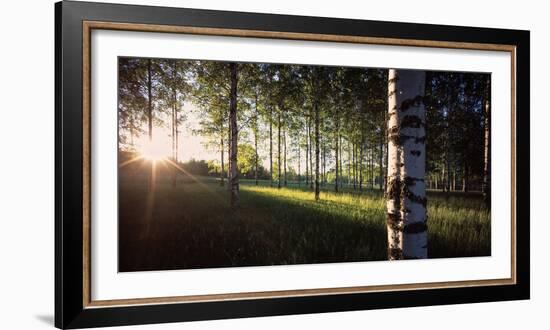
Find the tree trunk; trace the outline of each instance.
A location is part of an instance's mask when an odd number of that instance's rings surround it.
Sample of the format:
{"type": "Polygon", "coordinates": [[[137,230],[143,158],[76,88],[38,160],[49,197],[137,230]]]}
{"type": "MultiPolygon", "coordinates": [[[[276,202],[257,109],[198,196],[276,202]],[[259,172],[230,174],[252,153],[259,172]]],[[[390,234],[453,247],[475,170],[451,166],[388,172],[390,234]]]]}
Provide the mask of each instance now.
{"type": "Polygon", "coordinates": [[[490,99],[491,95],[490,90],[490,76],[487,77],[486,85],[484,105],[484,159],[483,176],[482,189],[484,200],[486,206],[490,211],[491,207],[491,177],[490,179],[491,171],[491,145],[490,122],[490,99]]]}
{"type": "Polygon", "coordinates": [[[343,158],[342,147],[343,149],[342,143],[342,139],[340,133],[338,137],[339,139],[339,153],[340,157],[339,161],[340,175],[339,184],[340,182],[340,188],[343,188],[343,171],[344,173],[343,164],[343,158]]]}
{"type": "MultiPolygon", "coordinates": [[[[389,118],[388,114],[386,114],[386,126],[384,130],[385,134],[385,146],[386,144],[385,151],[383,161],[383,163],[388,164],[389,160],[389,151],[388,130],[387,130],[389,118]]],[[[388,170],[387,165],[384,169],[384,190],[383,188],[384,194],[385,194],[388,189],[388,170]]]]}
{"type": "Polygon", "coordinates": [[[255,106],[254,123],[253,121],[254,129],[254,137],[255,163],[255,171],[254,169],[255,175],[255,183],[256,187],[259,184],[258,179],[258,165],[259,161],[258,144],[258,114],[259,116],[258,109],[258,93],[256,89],[255,100],[255,106]]]}
{"type": "Polygon", "coordinates": [[[314,131],[315,137],[315,200],[320,200],[319,172],[320,150],[320,120],[319,107],[317,103],[319,101],[315,100],[313,105],[314,109],[315,119],[315,133],[314,131]]]}
{"type": "Polygon", "coordinates": [[[232,130],[231,119],[230,110],[228,113],[229,126],[228,124],[228,130],[227,135],[228,133],[227,141],[228,141],[227,145],[228,145],[227,149],[228,155],[228,163],[227,180],[228,182],[227,189],[230,193],[231,191],[231,183],[232,171],[231,169],[232,165],[231,159],[232,151],[231,153],[232,143],[232,130]]]}
{"type": "Polygon", "coordinates": [[[297,143],[298,149],[297,147],[298,155],[298,173],[297,177],[298,183],[298,187],[302,186],[301,185],[301,153],[300,138],[299,131],[298,133],[297,143]]]}
{"type": "MultiPolygon", "coordinates": [[[[153,128],[152,119],[153,114],[152,97],[152,63],[151,59],[148,59],[147,66],[147,80],[148,102],[148,110],[147,114],[148,124],[148,132],[149,144],[148,148],[152,148],[152,126],[153,128]]],[[[148,180],[148,187],[149,191],[154,191],[154,162],[152,159],[150,162],[150,168],[148,180]]]]}
{"type": "Polygon", "coordinates": [[[352,153],[351,149],[351,145],[349,139],[348,142],[348,168],[347,179],[347,183],[348,189],[351,185],[352,179],[351,167],[352,163],[352,157],[351,153],[352,153]]]}
{"type": "Polygon", "coordinates": [[[324,142],[324,140],[322,140],[322,168],[321,185],[323,186],[325,185],[326,175],[326,148],[324,142]]]}
{"type": "Polygon", "coordinates": [[[387,206],[388,256],[389,260],[427,258],[427,231],[425,177],[425,110],[422,99],[424,94],[425,78],[425,72],[421,71],[390,69],[388,87],[388,111],[389,115],[388,132],[388,177],[387,206]]]}
{"type": "Polygon", "coordinates": [[[384,171],[383,158],[384,154],[383,143],[383,138],[382,135],[380,140],[379,159],[379,167],[380,165],[379,172],[379,190],[381,190],[383,189],[384,181],[384,171]]]}
{"type": "Polygon", "coordinates": [[[313,190],[314,188],[314,181],[313,156],[312,134],[311,131],[312,117],[313,115],[310,109],[310,125],[308,126],[309,132],[308,131],[310,145],[309,150],[309,158],[310,178],[310,182],[309,180],[310,185],[310,189],[313,190]]]}
{"type": "Polygon", "coordinates": [[[339,139],[340,139],[339,135],[339,130],[340,126],[339,119],[338,110],[336,110],[336,117],[335,122],[336,120],[335,141],[335,192],[339,192],[339,172],[340,168],[339,163],[339,139]]]}
{"type": "MultiPolygon", "coordinates": [[[[177,165],[176,152],[176,142],[177,134],[176,136],[177,124],[177,91],[175,86],[176,76],[176,68],[177,62],[173,60],[172,81],[172,102],[173,100],[172,109],[172,158],[177,165]]],[[[173,171],[172,182],[172,187],[175,188],[177,183],[177,170],[174,166],[172,170],[173,171]]]]}
{"type": "Polygon", "coordinates": [[[278,157],[277,156],[278,173],[277,188],[280,189],[281,187],[281,183],[282,179],[281,174],[281,115],[282,109],[279,108],[278,115],[278,151],[277,149],[278,157]]]}
{"type": "Polygon", "coordinates": [[[362,137],[362,142],[360,143],[359,152],[358,168],[359,168],[359,189],[362,193],[363,189],[363,156],[364,142],[363,144],[364,139],[362,137]]]}
{"type": "Polygon", "coordinates": [[[239,203],[239,184],[237,160],[238,148],[238,137],[237,114],[237,101],[238,65],[234,62],[229,64],[231,80],[230,105],[231,146],[230,168],[231,168],[231,181],[230,203],[232,208],[238,207],[239,203]]]}
{"type": "Polygon", "coordinates": [[[451,175],[450,164],[450,160],[451,159],[447,158],[446,169],[447,176],[446,180],[447,184],[447,192],[450,192],[451,190],[451,175]]]}
{"type": "Polygon", "coordinates": [[[309,143],[309,124],[307,120],[306,122],[306,157],[305,161],[306,165],[305,182],[306,187],[308,187],[309,183],[309,174],[310,170],[309,165],[309,152],[310,148],[309,143]]]}
{"type": "Polygon", "coordinates": [[[376,184],[375,163],[375,145],[372,145],[370,150],[371,156],[371,173],[372,189],[374,190],[376,184]]]}
{"type": "Polygon", "coordinates": [[[255,184],[256,186],[259,184],[258,175],[258,165],[259,161],[258,146],[258,132],[256,128],[254,137],[255,149],[255,184]]]}
{"type": "Polygon", "coordinates": [[[177,120],[178,116],[178,109],[176,108],[175,114],[176,118],[175,129],[175,159],[176,165],[179,161],[179,137],[178,122],[177,120]]]}
{"type": "Polygon", "coordinates": [[[352,143],[352,175],[353,189],[354,191],[357,189],[356,184],[356,144],[354,143],[352,143]]]}
{"type": "MultiPolygon", "coordinates": [[[[222,186],[223,187],[225,183],[224,182],[225,173],[224,162],[224,146],[223,131],[222,132],[222,133],[220,136],[220,153],[221,163],[220,182],[220,186],[222,186]]],[[[222,127],[222,131],[223,129],[223,125],[222,127]]]]}
{"type": "Polygon", "coordinates": [[[273,140],[272,136],[273,116],[272,106],[270,106],[269,130],[269,142],[270,146],[269,150],[269,156],[270,176],[270,187],[273,187],[273,140]]]}
{"type": "Polygon", "coordinates": [[[135,150],[135,146],[134,135],[135,137],[134,128],[134,122],[132,117],[130,117],[130,140],[131,150],[135,150]]]}
{"type": "Polygon", "coordinates": [[[286,135],[286,131],[287,130],[283,129],[283,147],[284,145],[283,154],[283,158],[284,176],[284,186],[287,187],[287,152],[286,135]]]}

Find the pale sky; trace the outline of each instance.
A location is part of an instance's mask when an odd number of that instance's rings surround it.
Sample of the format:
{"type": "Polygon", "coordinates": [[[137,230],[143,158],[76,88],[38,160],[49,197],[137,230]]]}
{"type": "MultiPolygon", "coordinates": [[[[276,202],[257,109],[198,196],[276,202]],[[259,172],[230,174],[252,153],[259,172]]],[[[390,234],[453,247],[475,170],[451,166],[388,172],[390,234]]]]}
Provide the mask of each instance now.
{"type": "MultiPolygon", "coordinates": [[[[185,103],[181,111],[186,114],[186,120],[178,127],[179,133],[178,160],[186,162],[192,159],[201,160],[219,160],[219,153],[214,150],[209,150],[204,147],[204,143],[207,141],[203,136],[193,134],[193,130],[199,128],[199,120],[196,108],[192,103],[185,103]]],[[[160,155],[168,157],[171,156],[172,141],[171,140],[171,126],[163,127],[153,126],[153,147],[160,155]]],[[[148,144],[148,136],[145,134],[135,140],[136,150],[143,150],[148,144]]]]}

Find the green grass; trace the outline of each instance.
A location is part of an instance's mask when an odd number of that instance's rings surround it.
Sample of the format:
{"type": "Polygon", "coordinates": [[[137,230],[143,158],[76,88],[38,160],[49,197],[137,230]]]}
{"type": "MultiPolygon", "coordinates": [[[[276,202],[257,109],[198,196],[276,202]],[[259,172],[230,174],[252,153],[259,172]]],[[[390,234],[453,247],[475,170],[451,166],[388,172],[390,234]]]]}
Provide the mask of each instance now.
{"type": "MultiPolygon", "coordinates": [[[[228,206],[228,191],[213,178],[201,178],[197,181],[186,178],[173,188],[169,177],[158,177],[154,194],[148,193],[145,177],[121,172],[119,190],[119,271],[270,265],[386,260],[385,202],[379,191],[333,193],[328,185],[321,193],[321,200],[316,202],[312,193],[307,187],[271,188],[266,181],[257,187],[252,180],[242,180],[240,188],[241,207],[234,213],[228,206]]],[[[433,192],[428,195],[429,257],[458,257],[490,255],[490,213],[484,209],[480,196],[456,194],[448,196],[433,192]]]]}

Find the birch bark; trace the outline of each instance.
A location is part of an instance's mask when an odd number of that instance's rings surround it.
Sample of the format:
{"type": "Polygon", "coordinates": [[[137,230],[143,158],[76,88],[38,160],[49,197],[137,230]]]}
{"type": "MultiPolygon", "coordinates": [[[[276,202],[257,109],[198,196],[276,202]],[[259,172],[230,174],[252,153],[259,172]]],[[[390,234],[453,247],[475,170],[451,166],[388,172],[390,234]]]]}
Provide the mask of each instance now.
{"type": "Polygon", "coordinates": [[[388,179],[387,202],[388,256],[389,260],[427,258],[427,228],[425,178],[425,110],[423,101],[425,82],[425,72],[410,70],[398,70],[390,69],[388,87],[388,179]]]}

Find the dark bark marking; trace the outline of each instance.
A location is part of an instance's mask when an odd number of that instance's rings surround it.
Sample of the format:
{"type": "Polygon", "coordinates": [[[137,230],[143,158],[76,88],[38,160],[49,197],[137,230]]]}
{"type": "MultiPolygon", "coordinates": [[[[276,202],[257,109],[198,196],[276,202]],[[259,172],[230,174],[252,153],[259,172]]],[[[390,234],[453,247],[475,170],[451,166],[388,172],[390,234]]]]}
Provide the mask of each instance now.
{"type": "Polygon", "coordinates": [[[416,234],[421,233],[427,231],[427,223],[425,222],[413,222],[415,223],[406,224],[403,229],[404,233],[411,234],[416,234]]]}
{"type": "Polygon", "coordinates": [[[424,99],[422,96],[418,95],[417,96],[411,99],[407,99],[403,101],[402,101],[401,105],[400,110],[404,112],[405,111],[412,107],[418,107],[424,104],[424,99]]]}
{"type": "Polygon", "coordinates": [[[399,214],[395,214],[389,213],[387,215],[387,225],[393,230],[398,231],[402,231],[403,229],[403,222],[399,214]]]}
{"type": "Polygon", "coordinates": [[[391,260],[399,260],[403,259],[403,254],[402,249],[398,248],[390,248],[392,247],[388,248],[388,258],[391,260]]]}
{"type": "Polygon", "coordinates": [[[400,125],[400,129],[407,128],[418,128],[423,127],[426,125],[425,124],[419,116],[415,115],[405,115],[401,121],[400,125]]]}

